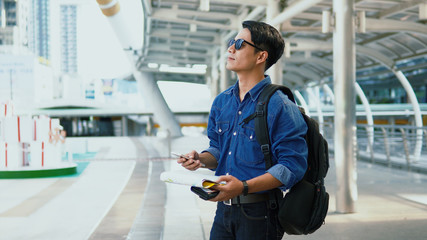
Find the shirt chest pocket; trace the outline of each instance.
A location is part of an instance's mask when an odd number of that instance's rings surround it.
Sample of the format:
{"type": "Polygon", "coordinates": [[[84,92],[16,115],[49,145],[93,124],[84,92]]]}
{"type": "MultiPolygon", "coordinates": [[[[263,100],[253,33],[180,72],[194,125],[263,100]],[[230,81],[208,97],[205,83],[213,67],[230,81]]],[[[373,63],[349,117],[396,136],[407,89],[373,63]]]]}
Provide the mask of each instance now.
{"type": "Polygon", "coordinates": [[[243,137],[245,141],[247,141],[251,142],[256,141],[255,133],[255,129],[252,127],[247,125],[243,125],[240,130],[242,132],[240,132],[241,137],[243,137]]]}
{"type": "Polygon", "coordinates": [[[257,141],[254,128],[248,125],[243,125],[240,129],[239,143],[240,149],[239,154],[237,154],[237,158],[241,161],[247,164],[252,166],[261,164],[264,162],[263,155],[260,149],[260,146],[257,141]]]}
{"type": "Polygon", "coordinates": [[[214,130],[218,133],[216,134],[222,135],[227,132],[229,131],[229,122],[227,121],[220,121],[222,122],[217,122],[216,129],[214,130]]]}

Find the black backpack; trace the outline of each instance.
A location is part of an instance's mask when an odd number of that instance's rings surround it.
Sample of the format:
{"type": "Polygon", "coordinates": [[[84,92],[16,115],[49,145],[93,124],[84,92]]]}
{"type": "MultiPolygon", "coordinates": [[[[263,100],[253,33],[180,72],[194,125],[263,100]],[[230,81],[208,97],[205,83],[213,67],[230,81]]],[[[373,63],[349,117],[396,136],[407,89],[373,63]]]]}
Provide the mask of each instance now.
{"type": "MultiPolygon", "coordinates": [[[[292,235],[311,234],[323,225],[328,210],[329,196],[325,189],[324,182],[329,166],[328,144],[319,131],[318,123],[306,115],[301,107],[300,109],[308,128],[305,138],[308,148],[308,156],[307,160],[308,164],[307,170],[302,180],[294,185],[284,197],[282,191],[272,191],[271,198],[276,198],[279,208],[279,220],[286,233],[292,235]]],[[[270,141],[267,123],[267,112],[269,99],[277,90],[281,90],[289,99],[295,103],[294,97],[290,89],[284,86],[279,85],[269,84],[262,90],[254,113],[242,121],[246,123],[255,118],[255,134],[264,156],[266,168],[267,170],[272,166],[271,157],[270,141]]]]}

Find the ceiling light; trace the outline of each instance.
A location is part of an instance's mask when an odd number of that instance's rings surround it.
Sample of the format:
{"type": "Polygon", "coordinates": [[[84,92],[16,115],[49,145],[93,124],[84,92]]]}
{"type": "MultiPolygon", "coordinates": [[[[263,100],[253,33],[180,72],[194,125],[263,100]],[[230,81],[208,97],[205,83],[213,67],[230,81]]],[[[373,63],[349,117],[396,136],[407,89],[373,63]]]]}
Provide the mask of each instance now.
{"type": "Polygon", "coordinates": [[[209,12],[210,8],[210,0],[200,0],[200,5],[199,7],[200,11],[209,12]]]}
{"type": "Polygon", "coordinates": [[[147,64],[148,68],[154,69],[159,67],[160,66],[156,63],[149,63],[147,64]]]}

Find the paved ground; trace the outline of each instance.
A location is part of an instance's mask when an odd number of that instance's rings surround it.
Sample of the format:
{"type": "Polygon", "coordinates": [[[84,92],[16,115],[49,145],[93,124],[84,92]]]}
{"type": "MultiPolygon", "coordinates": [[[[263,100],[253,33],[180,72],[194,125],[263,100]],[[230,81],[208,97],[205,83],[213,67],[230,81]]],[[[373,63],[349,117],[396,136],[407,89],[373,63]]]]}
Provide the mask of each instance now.
{"type": "MultiPolygon", "coordinates": [[[[81,165],[86,167],[80,175],[64,178],[49,178],[18,180],[0,180],[0,239],[142,239],[191,240],[208,239],[215,209],[215,203],[203,201],[191,193],[188,186],[162,183],[158,178],[162,171],[180,169],[174,160],[167,159],[170,150],[184,153],[192,149],[201,150],[209,143],[203,137],[186,137],[175,139],[169,144],[164,138],[124,138],[102,138],[74,139],[69,141],[81,148],[82,146],[89,152],[96,152],[90,160],[78,160],[81,165]]],[[[392,169],[361,162],[358,165],[358,197],[356,214],[338,214],[335,210],[335,167],[331,168],[326,181],[327,189],[331,196],[329,211],[326,224],[314,234],[307,236],[284,236],[285,239],[425,239],[427,235],[427,175],[392,169]]]]}

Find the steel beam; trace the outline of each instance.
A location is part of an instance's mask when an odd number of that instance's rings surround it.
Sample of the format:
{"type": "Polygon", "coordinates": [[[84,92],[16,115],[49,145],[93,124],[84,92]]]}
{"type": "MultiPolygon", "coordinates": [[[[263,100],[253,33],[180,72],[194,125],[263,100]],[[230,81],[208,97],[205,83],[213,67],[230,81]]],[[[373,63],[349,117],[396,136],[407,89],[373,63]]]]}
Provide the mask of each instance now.
{"type": "Polygon", "coordinates": [[[323,0],[301,0],[297,1],[293,1],[288,7],[284,9],[285,10],[268,23],[274,26],[291,19],[301,13],[313,6],[322,1],[323,0]]]}
{"type": "Polygon", "coordinates": [[[305,110],[305,114],[308,116],[310,116],[310,113],[309,108],[304,98],[301,93],[297,90],[294,90],[294,94],[296,98],[297,98],[300,103],[302,108],[305,110]]]}
{"type": "Polygon", "coordinates": [[[398,71],[394,70],[393,71],[403,86],[409,98],[414,110],[415,124],[419,129],[417,129],[416,134],[417,135],[415,148],[414,153],[414,160],[417,161],[420,159],[422,147],[423,140],[422,135],[423,137],[423,129],[422,131],[423,124],[420,107],[417,98],[413,89],[410,83],[402,71],[398,71]]]}
{"type": "Polygon", "coordinates": [[[368,100],[366,96],[363,91],[363,90],[357,82],[355,82],[355,89],[357,94],[360,98],[364,107],[366,112],[366,116],[368,125],[368,139],[370,146],[373,146],[374,142],[374,129],[373,125],[374,125],[373,117],[370,105],[368,100]]]}

